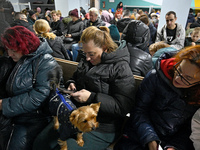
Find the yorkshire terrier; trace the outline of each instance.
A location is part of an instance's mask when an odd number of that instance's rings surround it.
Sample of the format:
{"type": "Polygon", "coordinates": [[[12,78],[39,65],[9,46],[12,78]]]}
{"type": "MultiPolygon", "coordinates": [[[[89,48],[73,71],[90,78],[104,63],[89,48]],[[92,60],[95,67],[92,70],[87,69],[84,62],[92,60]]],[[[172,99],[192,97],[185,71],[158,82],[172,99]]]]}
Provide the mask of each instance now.
{"type": "MultiPolygon", "coordinates": [[[[66,140],[71,137],[75,137],[73,136],[77,134],[76,141],[79,146],[83,147],[84,143],[83,137],[83,133],[92,131],[92,130],[96,129],[99,125],[99,124],[96,119],[100,106],[101,102],[84,106],[78,108],[74,105],[70,99],[70,95],[69,94],[74,91],[69,91],[65,89],[58,86],[60,74],[55,74],[53,73],[57,71],[52,71],[50,75],[51,79],[50,84],[52,88],[56,88],[60,90],[55,92],[58,92],[52,96],[51,97],[49,104],[50,111],[51,113],[54,117],[54,128],[57,129],[60,135],[58,142],[61,148],[61,150],[67,150],[67,144],[66,140]]],[[[60,68],[55,68],[56,70],[60,68]]]]}

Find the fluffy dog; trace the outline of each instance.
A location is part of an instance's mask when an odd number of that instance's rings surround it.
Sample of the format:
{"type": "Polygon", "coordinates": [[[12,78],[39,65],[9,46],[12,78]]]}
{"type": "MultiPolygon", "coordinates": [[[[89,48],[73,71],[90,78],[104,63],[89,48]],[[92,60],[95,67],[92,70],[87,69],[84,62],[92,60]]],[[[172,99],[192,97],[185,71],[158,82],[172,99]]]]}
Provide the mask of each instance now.
{"type": "Polygon", "coordinates": [[[62,74],[62,70],[61,72],[60,67],[56,67],[53,71],[49,73],[50,80],[50,84],[53,92],[51,92],[50,96],[51,98],[49,102],[49,108],[51,113],[54,117],[54,127],[56,130],[57,128],[60,135],[58,142],[61,147],[61,150],[67,150],[67,144],[66,140],[71,137],[74,137],[74,135],[77,135],[76,139],[77,143],[80,146],[84,146],[83,133],[92,131],[93,130],[97,128],[99,124],[96,119],[100,106],[101,102],[84,106],[77,108],[76,107],[70,99],[70,95],[69,94],[74,91],[69,91],[63,88],[60,88],[59,85],[61,80],[62,74]],[[56,70],[60,70],[60,73],[55,74],[56,70]]]}

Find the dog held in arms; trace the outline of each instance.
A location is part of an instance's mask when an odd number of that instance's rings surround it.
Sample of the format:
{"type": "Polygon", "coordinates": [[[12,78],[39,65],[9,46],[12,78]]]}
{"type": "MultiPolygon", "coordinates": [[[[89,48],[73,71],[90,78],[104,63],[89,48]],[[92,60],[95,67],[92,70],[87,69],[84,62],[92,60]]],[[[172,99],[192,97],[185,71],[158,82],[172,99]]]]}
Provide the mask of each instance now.
{"type": "Polygon", "coordinates": [[[67,144],[66,140],[71,137],[72,137],[76,138],[73,136],[77,135],[76,140],[78,145],[82,147],[84,145],[83,134],[83,133],[92,131],[93,130],[97,128],[99,124],[96,119],[100,106],[100,102],[98,103],[88,105],[77,108],[76,107],[70,99],[70,92],[73,92],[60,87],[60,83],[62,78],[62,70],[60,66],[57,67],[53,69],[59,70],[59,74],[58,71],[51,71],[49,74],[51,80],[50,81],[50,85],[52,89],[52,91],[50,95],[51,98],[49,102],[49,108],[51,113],[54,117],[54,128],[58,130],[60,136],[58,142],[61,148],[61,150],[67,150],[67,144]]]}

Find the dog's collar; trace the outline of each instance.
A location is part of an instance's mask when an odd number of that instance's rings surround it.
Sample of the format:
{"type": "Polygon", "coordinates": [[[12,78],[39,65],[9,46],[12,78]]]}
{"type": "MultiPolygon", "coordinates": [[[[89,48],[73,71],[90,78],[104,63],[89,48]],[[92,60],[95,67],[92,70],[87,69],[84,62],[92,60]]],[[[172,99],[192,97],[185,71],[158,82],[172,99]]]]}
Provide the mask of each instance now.
{"type": "Polygon", "coordinates": [[[74,110],[65,100],[65,99],[62,94],[57,90],[59,89],[56,89],[56,92],[62,101],[64,105],[68,108],[70,112],[74,110]]]}

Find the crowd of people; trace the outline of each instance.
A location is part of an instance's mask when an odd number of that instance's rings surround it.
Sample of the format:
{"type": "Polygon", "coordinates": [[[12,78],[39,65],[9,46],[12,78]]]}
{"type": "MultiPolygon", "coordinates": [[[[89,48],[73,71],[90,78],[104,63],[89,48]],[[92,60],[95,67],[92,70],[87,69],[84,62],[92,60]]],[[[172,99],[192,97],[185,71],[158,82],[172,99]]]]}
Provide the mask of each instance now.
{"type": "Polygon", "coordinates": [[[79,62],[77,69],[70,80],[61,82],[62,87],[76,92],[70,94],[72,102],[78,107],[101,102],[97,118],[99,126],[96,130],[83,134],[85,145],[81,148],[72,137],[66,140],[69,149],[104,150],[115,141],[114,150],[157,150],[159,146],[166,150],[198,150],[199,146],[200,120],[200,101],[199,97],[200,83],[200,15],[194,16],[192,8],[188,14],[188,20],[185,28],[177,22],[176,12],[170,11],[165,14],[166,24],[158,30],[160,11],[153,11],[149,14],[141,9],[136,9],[132,11],[123,8],[123,2],[120,2],[115,9],[99,10],[93,7],[85,11],[83,7],[70,10],[67,17],[63,16],[61,11],[46,9],[44,13],[39,6],[35,11],[26,9],[15,13],[13,7],[9,6],[11,18],[6,16],[3,9],[4,5],[0,3],[0,16],[2,20],[0,46],[1,53],[0,60],[0,81],[1,85],[0,98],[0,149],[5,150],[55,150],[60,149],[57,140],[59,136],[57,131],[53,129],[52,117],[48,112],[48,102],[52,91],[51,84],[53,80],[60,81],[62,77],[62,70],[53,57],[79,62]],[[145,77],[137,90],[135,86],[134,75],[145,77]],[[54,72],[54,77],[49,75],[54,72]],[[131,115],[127,120],[127,114],[131,115]]]}

